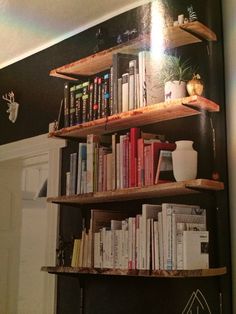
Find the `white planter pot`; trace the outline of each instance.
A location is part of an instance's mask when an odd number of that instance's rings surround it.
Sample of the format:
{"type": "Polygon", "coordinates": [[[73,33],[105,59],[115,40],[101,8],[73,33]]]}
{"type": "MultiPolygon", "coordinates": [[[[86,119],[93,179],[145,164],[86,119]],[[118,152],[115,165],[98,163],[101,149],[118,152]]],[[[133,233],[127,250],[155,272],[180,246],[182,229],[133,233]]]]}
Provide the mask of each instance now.
{"type": "Polygon", "coordinates": [[[175,99],[180,98],[182,98],[186,96],[186,82],[180,81],[170,81],[165,83],[165,100],[175,99]]]}
{"type": "Polygon", "coordinates": [[[183,140],[179,141],[176,141],[176,150],[172,152],[173,169],[173,173],[176,180],[177,181],[181,181],[195,179],[197,176],[197,152],[193,149],[192,144],[193,146],[193,141],[183,140]]]}

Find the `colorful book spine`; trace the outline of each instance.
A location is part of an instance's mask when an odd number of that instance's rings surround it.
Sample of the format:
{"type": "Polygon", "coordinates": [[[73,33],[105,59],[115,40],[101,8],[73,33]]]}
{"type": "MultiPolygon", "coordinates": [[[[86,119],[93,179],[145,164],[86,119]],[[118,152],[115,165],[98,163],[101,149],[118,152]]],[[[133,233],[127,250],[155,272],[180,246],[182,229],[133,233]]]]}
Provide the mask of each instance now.
{"type": "Polygon", "coordinates": [[[106,73],[103,77],[103,104],[102,117],[106,117],[110,115],[110,77],[109,73],[106,73]]]}
{"type": "Polygon", "coordinates": [[[98,105],[98,118],[101,118],[102,114],[102,78],[100,77],[98,77],[98,97],[97,101],[98,105]]]}
{"type": "Polygon", "coordinates": [[[110,72],[109,81],[109,85],[110,101],[110,115],[113,115],[114,114],[113,103],[113,68],[111,65],[110,72]]]}
{"type": "Polygon", "coordinates": [[[89,85],[89,106],[88,121],[92,121],[93,119],[93,112],[94,96],[94,82],[90,82],[89,85]]]}
{"type": "Polygon", "coordinates": [[[95,120],[98,119],[98,82],[99,78],[97,77],[94,78],[93,95],[94,93],[93,98],[93,119],[91,120],[95,120]]]}
{"type": "Polygon", "coordinates": [[[89,121],[89,117],[88,119],[89,113],[89,81],[87,81],[82,84],[83,87],[82,92],[82,123],[89,121]]]}

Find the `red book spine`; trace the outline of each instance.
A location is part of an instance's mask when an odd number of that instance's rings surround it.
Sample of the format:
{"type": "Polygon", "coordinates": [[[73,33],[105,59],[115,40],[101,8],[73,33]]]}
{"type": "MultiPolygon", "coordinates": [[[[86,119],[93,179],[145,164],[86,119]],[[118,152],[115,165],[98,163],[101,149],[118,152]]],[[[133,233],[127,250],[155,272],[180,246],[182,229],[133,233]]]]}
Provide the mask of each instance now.
{"type": "Polygon", "coordinates": [[[130,180],[129,181],[129,185],[130,187],[134,187],[138,185],[137,165],[138,160],[138,154],[137,143],[138,139],[140,136],[140,129],[138,128],[131,128],[130,131],[130,159],[129,176],[130,180]]]}
{"type": "Polygon", "coordinates": [[[145,186],[144,185],[144,140],[143,138],[139,138],[137,141],[137,147],[138,145],[137,151],[138,149],[138,154],[137,169],[138,181],[137,183],[139,187],[145,186]]]}
{"type": "Polygon", "coordinates": [[[145,186],[151,185],[150,184],[150,151],[151,153],[150,145],[146,145],[145,147],[144,145],[144,170],[145,174],[144,176],[145,186]]]}
{"type": "Polygon", "coordinates": [[[130,187],[129,186],[129,134],[127,134],[124,139],[124,146],[123,157],[124,173],[123,172],[124,178],[124,188],[130,187]]]}

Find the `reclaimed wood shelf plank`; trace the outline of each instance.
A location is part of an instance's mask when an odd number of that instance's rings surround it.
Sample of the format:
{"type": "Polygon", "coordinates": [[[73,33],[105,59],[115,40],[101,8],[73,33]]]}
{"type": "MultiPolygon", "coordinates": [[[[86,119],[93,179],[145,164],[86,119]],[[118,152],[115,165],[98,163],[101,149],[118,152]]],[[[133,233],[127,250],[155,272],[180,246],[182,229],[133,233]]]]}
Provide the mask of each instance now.
{"type": "Polygon", "coordinates": [[[186,181],[176,182],[160,183],[155,185],[143,187],[135,187],[115,190],[103,192],[87,193],[86,194],[52,197],[48,197],[47,200],[49,203],[66,204],[92,204],[108,202],[127,201],[127,200],[144,199],[159,197],[157,198],[168,196],[185,195],[198,193],[202,191],[219,191],[224,189],[224,185],[223,182],[205,179],[195,179],[186,181]]]}
{"type": "Polygon", "coordinates": [[[161,277],[168,278],[175,278],[198,277],[205,277],[220,276],[225,275],[227,271],[226,267],[213,268],[205,269],[183,270],[158,270],[154,271],[144,270],[134,270],[112,269],[86,268],[68,267],[60,266],[43,266],[40,271],[45,271],[51,274],[62,275],[100,275],[119,276],[146,277],[157,278],[161,277]]]}
{"type": "Polygon", "coordinates": [[[201,114],[201,111],[218,112],[219,110],[219,105],[209,99],[195,95],[182,98],[170,100],[156,104],[117,114],[103,118],[91,121],[78,125],[65,128],[49,133],[49,137],[76,138],[83,138],[92,133],[99,135],[100,134],[105,134],[133,127],[136,127],[159,122],[201,114]]]}
{"type": "MultiPolygon", "coordinates": [[[[141,50],[149,48],[152,34],[148,35],[141,35],[138,37],[129,41],[105,50],[57,68],[50,71],[50,75],[61,78],[74,80],[74,75],[83,76],[90,76],[105,70],[111,66],[112,62],[112,55],[119,52],[126,53],[136,53],[141,50]]],[[[172,48],[200,42],[203,40],[214,41],[217,39],[215,33],[199,21],[195,21],[181,26],[163,28],[163,49],[172,48]]]]}

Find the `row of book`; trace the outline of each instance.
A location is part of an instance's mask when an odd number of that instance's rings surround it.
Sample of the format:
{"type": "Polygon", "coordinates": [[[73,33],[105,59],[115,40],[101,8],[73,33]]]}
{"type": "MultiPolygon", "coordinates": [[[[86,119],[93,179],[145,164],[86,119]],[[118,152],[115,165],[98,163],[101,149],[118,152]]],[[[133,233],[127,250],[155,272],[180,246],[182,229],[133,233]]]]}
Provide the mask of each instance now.
{"type": "Polygon", "coordinates": [[[173,180],[172,156],[172,152],[175,148],[175,143],[161,142],[157,135],[148,133],[141,132],[140,128],[131,128],[127,133],[122,135],[114,134],[105,137],[106,145],[102,143],[103,138],[92,134],[88,135],[86,143],[79,143],[78,152],[70,154],[70,171],[67,172],[67,185],[66,194],[68,195],[107,191],[131,187],[138,187],[147,186],[170,180],[173,180]]]}
{"type": "Polygon", "coordinates": [[[74,239],[74,243],[71,266],[74,267],[86,267],[120,269],[157,270],[164,269],[168,270],[185,269],[205,269],[209,268],[209,255],[208,251],[209,241],[209,233],[206,229],[206,211],[195,205],[164,203],[162,205],[148,204],[143,204],[141,213],[128,218],[123,211],[116,211],[96,209],[92,209],[89,230],[83,229],[81,239],[74,239]]]}
{"type": "Polygon", "coordinates": [[[133,54],[117,53],[113,55],[112,62],[112,66],[106,71],[98,74],[93,77],[89,77],[82,81],[76,81],[76,83],[65,82],[64,87],[64,127],[71,126],[94,120],[118,113],[131,110],[158,102],[160,95],[158,94],[157,69],[156,63],[149,51],[142,51],[137,54],[133,54]]]}

